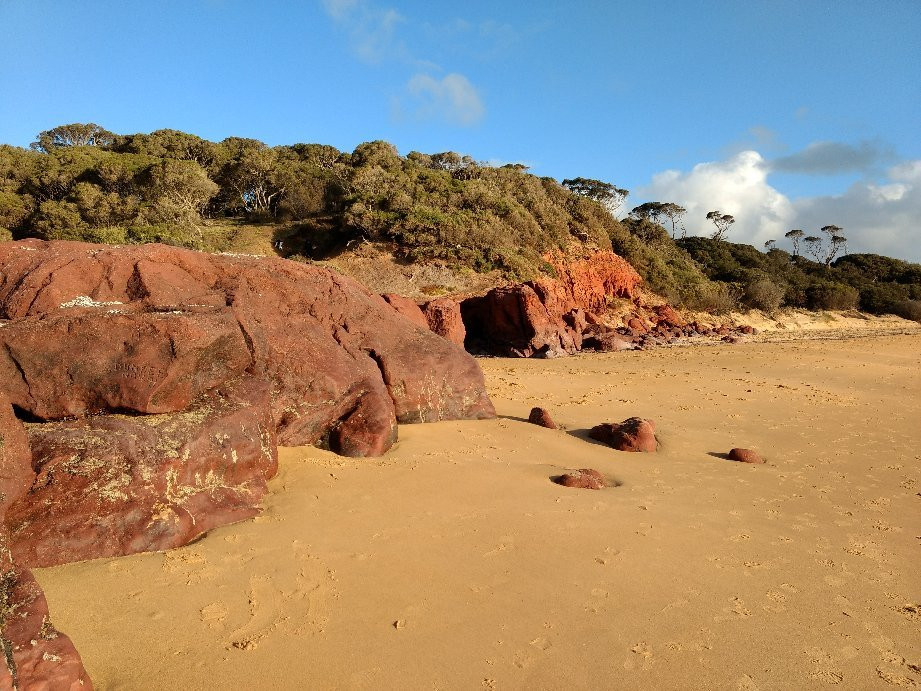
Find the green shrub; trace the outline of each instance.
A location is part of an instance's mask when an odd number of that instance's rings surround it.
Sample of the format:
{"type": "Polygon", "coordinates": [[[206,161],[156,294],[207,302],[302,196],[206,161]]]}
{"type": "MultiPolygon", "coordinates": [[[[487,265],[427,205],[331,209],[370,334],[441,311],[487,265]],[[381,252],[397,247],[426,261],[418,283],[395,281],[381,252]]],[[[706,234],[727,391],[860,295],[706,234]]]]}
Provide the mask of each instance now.
{"type": "Polygon", "coordinates": [[[744,285],[742,298],[745,305],[768,312],[772,312],[779,308],[783,301],[786,289],[768,278],[759,278],[755,277],[744,285]]]}
{"type": "Polygon", "coordinates": [[[842,310],[853,309],[857,307],[860,295],[856,289],[848,285],[836,282],[819,280],[809,285],[805,292],[807,306],[811,309],[821,309],[842,310]]]}

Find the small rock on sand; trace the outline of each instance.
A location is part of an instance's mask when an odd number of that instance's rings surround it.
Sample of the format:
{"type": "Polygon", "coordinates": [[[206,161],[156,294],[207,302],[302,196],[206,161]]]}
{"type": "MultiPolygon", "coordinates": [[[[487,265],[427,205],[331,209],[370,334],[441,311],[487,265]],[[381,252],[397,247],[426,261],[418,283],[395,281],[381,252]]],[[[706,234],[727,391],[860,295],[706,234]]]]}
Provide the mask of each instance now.
{"type": "Polygon", "coordinates": [[[728,455],[729,460],[746,463],[755,464],[762,464],[765,462],[761,455],[754,450],[743,448],[732,448],[728,455]]]}
{"type": "Polygon", "coordinates": [[[539,407],[535,407],[531,409],[527,422],[550,429],[557,429],[557,426],[547,410],[539,407]]]}
{"type": "Polygon", "coordinates": [[[603,475],[598,471],[594,469],[581,469],[564,474],[552,479],[555,483],[566,487],[598,490],[603,488],[608,485],[603,475]]]}

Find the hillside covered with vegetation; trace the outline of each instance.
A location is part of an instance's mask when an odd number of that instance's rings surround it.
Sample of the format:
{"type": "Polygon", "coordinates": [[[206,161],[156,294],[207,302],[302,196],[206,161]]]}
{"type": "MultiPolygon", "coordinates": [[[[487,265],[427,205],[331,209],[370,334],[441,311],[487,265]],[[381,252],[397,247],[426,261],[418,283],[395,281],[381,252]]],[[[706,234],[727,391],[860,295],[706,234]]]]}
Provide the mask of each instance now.
{"type": "MultiPolygon", "coordinates": [[[[42,132],[30,149],[0,145],[0,240],[14,238],[74,239],[117,244],[159,242],[215,251],[233,250],[235,229],[242,223],[257,224],[272,236],[276,252],[298,260],[323,260],[364,242],[384,247],[404,262],[438,262],[479,273],[497,270],[510,279],[526,279],[554,271],[544,258],[547,254],[610,248],[632,263],[650,287],[676,305],[719,312],[747,306],[770,311],[782,306],[867,310],[921,319],[921,266],[874,255],[820,255],[820,238],[806,237],[817,261],[773,247],[766,252],[724,240],[733,217],[714,211],[706,217],[718,227],[714,237],[673,238],[683,209],[676,204],[653,202],[636,207],[627,219],[617,220],[614,213],[629,193],[610,184],[582,178],[562,181],[534,176],[522,165],[489,166],[453,152],[401,155],[383,140],[360,144],[351,154],[320,143],[270,147],[257,140],[233,137],[215,143],[174,129],[145,134],[118,135],[93,124],[70,124],[42,132]]],[[[830,231],[829,249],[837,250],[844,239],[830,231]]],[[[791,230],[795,242],[804,234],[791,230]]]]}

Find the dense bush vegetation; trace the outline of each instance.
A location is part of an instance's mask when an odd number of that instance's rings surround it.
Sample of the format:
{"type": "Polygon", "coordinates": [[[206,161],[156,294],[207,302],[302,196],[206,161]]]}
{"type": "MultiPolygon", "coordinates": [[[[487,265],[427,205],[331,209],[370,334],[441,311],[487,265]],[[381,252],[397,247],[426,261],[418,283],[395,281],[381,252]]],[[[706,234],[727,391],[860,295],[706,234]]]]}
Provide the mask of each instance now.
{"type": "Polygon", "coordinates": [[[12,238],[78,239],[109,243],[159,242],[205,249],[223,249],[226,239],[217,231],[219,219],[272,223],[277,246],[285,254],[320,260],[360,241],[385,244],[406,261],[436,260],[482,272],[498,269],[510,278],[525,278],[550,269],[542,255],[571,248],[612,249],[630,261],[651,288],[679,306],[722,312],[745,306],[771,311],[782,306],[863,310],[918,318],[921,311],[921,266],[874,255],[847,255],[835,261],[817,262],[776,249],[763,253],[750,246],[700,236],[674,240],[657,220],[670,218],[672,230],[685,209],[674,204],[647,203],[619,222],[612,214],[629,193],[608,183],[582,178],[559,182],[529,174],[523,165],[489,166],[452,152],[400,156],[393,146],[381,140],[362,144],[349,154],[319,143],[269,147],[257,140],[232,137],[216,143],[176,130],[160,130],[147,134],[118,135],[92,124],[74,124],[42,132],[29,150],[0,144],[0,241],[12,238]]]}
{"type": "Polygon", "coordinates": [[[803,307],[811,309],[859,309],[876,314],[893,314],[916,320],[921,312],[921,266],[877,255],[863,254],[846,255],[828,265],[776,249],[763,253],[750,246],[699,237],[679,239],[677,245],[687,251],[708,277],[716,281],[729,283],[741,287],[743,304],[768,310],[781,306],[803,307]],[[765,298],[766,291],[782,295],[779,303],[765,298]]]}
{"type": "Polygon", "coordinates": [[[430,155],[413,152],[402,158],[388,142],[368,142],[347,153],[319,144],[269,147],[253,139],[229,138],[217,144],[173,129],[121,137],[92,125],[68,125],[41,134],[31,150],[0,146],[0,227],[5,235],[112,242],[161,241],[193,247],[206,247],[206,220],[240,216],[252,221],[287,222],[292,228],[284,234],[286,252],[315,258],[359,240],[389,243],[408,260],[441,259],[482,272],[498,268],[513,277],[533,274],[542,263],[541,255],[577,242],[604,249],[610,248],[609,225],[615,222],[599,203],[574,193],[553,180],[529,175],[523,166],[489,167],[452,152],[430,155]]]}

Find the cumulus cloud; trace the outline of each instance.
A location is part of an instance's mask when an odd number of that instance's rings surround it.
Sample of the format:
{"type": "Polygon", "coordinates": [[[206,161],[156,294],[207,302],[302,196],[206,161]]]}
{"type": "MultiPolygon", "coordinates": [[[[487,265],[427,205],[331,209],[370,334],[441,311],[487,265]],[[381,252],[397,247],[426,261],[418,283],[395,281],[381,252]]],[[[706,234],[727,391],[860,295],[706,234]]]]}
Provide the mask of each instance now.
{"type": "Polygon", "coordinates": [[[893,154],[891,148],[878,142],[864,141],[855,146],[841,142],[822,141],[812,143],[802,151],[770,161],[769,166],[773,171],[810,174],[825,174],[830,175],[858,171],[867,171],[881,163],[892,160],[893,154]]]}
{"type": "Polygon", "coordinates": [[[736,154],[724,161],[699,163],[689,172],[669,170],[654,175],[650,184],[635,191],[640,198],[675,202],[688,209],[685,223],[690,234],[709,234],[714,230],[705,219],[706,213],[714,209],[732,215],[737,219],[730,232],[729,240],[759,245],[768,239],[780,237],[789,229],[794,212],[791,202],[768,183],[764,159],[757,151],[747,150],[736,154]]]}
{"type": "Polygon", "coordinates": [[[864,181],[855,183],[842,194],[799,199],[794,202],[795,216],[798,228],[813,229],[830,224],[840,225],[848,239],[850,252],[871,252],[921,263],[921,167],[921,160],[905,162],[889,169],[883,183],[864,181]]]}
{"type": "Polygon", "coordinates": [[[700,163],[688,172],[670,170],[654,175],[650,184],[635,191],[641,199],[677,202],[689,210],[685,222],[690,234],[703,235],[714,231],[704,217],[708,211],[717,209],[735,216],[736,220],[729,233],[728,240],[762,247],[765,240],[774,239],[782,246],[787,246],[783,235],[792,228],[801,228],[809,234],[817,234],[821,227],[832,224],[840,226],[849,241],[848,251],[877,253],[918,262],[921,258],[921,160],[905,161],[887,170],[882,181],[865,180],[854,183],[843,194],[806,197],[791,200],[771,185],[768,180],[770,169],[757,151],[744,151],[723,161],[700,163]]]}
{"type": "Polygon", "coordinates": [[[400,102],[401,109],[410,112],[414,118],[421,120],[441,120],[454,125],[469,126],[475,124],[481,120],[485,112],[484,105],[477,90],[463,74],[452,73],[438,79],[427,74],[415,74],[406,85],[407,98],[400,102]]]}

